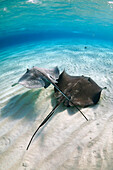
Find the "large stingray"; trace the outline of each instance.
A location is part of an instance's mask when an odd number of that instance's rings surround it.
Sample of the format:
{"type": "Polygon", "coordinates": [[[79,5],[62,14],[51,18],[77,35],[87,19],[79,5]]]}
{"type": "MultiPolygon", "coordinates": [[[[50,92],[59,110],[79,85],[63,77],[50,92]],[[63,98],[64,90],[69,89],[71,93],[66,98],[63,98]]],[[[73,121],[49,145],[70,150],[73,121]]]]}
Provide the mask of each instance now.
{"type": "Polygon", "coordinates": [[[35,135],[40,128],[40,127],[44,125],[53,114],[56,109],[62,102],[67,106],[75,106],[85,118],[87,120],[88,120],[78,107],[78,106],[82,107],[86,107],[92,105],[97,104],[100,98],[100,93],[101,95],[102,88],[97,85],[90,77],[78,76],[72,76],[68,75],[64,70],[59,77],[59,71],[57,67],[51,70],[38,68],[37,67],[33,67],[31,70],[27,69],[27,72],[22,76],[18,82],[28,88],[34,88],[47,87],[51,84],[55,85],[54,86],[55,94],[56,99],[57,97],[58,102],[57,104],[49,114],[40,125],[35,132],[32,137],[27,147],[27,151],[35,135]]]}
{"type": "MultiPolygon", "coordinates": [[[[60,76],[57,83],[56,84],[61,91],[69,98],[70,98],[70,101],[65,99],[63,102],[65,103],[63,104],[67,106],[71,106],[75,105],[78,106],[85,107],[96,104],[99,100],[102,89],[102,88],[97,85],[90,77],[80,76],[72,76],[68,75],[65,71],[63,71],[60,76]],[[71,101],[73,102],[70,102],[71,101]]],[[[59,91],[55,89],[55,96],[60,102],[62,95],[59,91]]]]}

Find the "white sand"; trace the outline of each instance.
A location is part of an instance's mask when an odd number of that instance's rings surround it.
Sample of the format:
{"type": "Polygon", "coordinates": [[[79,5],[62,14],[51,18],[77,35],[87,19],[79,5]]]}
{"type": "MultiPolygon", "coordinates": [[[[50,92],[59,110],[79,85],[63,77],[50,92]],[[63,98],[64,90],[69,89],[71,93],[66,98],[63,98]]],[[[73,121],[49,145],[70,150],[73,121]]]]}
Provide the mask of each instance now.
{"type": "Polygon", "coordinates": [[[110,45],[99,44],[85,41],[82,45],[71,43],[68,45],[65,43],[61,45],[52,45],[54,44],[44,46],[38,45],[34,47],[34,45],[30,45],[7,50],[7,52],[1,52],[1,55],[8,58],[5,60],[1,60],[0,63],[1,68],[0,73],[0,170],[113,170],[113,51],[110,45]],[[15,83],[25,71],[27,67],[31,67],[34,65],[40,67],[44,67],[49,68],[58,65],[61,71],[65,68],[67,72],[72,75],[81,75],[90,76],[102,87],[107,87],[107,90],[103,90],[99,103],[95,106],[82,109],[83,112],[89,120],[88,123],[84,118],[75,108],[67,108],[62,105],[58,108],[54,115],[51,119],[37,134],[28,151],[25,150],[32,135],[38,126],[55,105],[56,101],[53,95],[53,88],[52,84],[48,89],[42,89],[28,90],[21,86],[11,87],[11,84],[15,83]],[[83,49],[87,44],[87,50],[83,49]]]}

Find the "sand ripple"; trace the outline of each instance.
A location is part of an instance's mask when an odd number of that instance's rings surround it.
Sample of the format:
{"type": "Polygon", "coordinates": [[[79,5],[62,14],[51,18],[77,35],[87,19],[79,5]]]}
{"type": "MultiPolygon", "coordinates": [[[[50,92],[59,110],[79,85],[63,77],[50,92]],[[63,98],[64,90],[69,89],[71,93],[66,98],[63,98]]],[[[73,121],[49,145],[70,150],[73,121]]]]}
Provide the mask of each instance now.
{"type": "MultiPolygon", "coordinates": [[[[87,50],[84,50],[84,45],[72,45],[74,46],[62,45],[63,46],[57,44],[56,46],[43,48],[43,54],[44,58],[42,58],[42,51],[36,47],[36,49],[26,50],[22,53],[20,46],[16,53],[10,52],[6,60],[2,60],[2,66],[3,68],[0,72],[2,82],[0,86],[0,170],[74,170],[113,170],[113,51],[107,47],[104,48],[100,46],[89,44],[87,50]],[[101,87],[107,87],[107,90],[103,90],[99,103],[95,106],[82,109],[84,113],[89,119],[88,123],[75,108],[67,108],[62,105],[58,108],[51,120],[44,126],[36,136],[27,152],[26,148],[31,136],[41,122],[56,104],[56,100],[53,95],[53,87],[51,86],[47,89],[41,89],[29,90],[19,86],[11,87],[11,84],[15,83],[24,72],[26,68],[35,65],[36,62],[38,66],[51,67],[57,64],[62,71],[65,66],[67,72],[70,74],[82,75],[82,74],[91,76],[101,87]],[[22,59],[19,57],[20,51],[23,55],[22,59]],[[15,63],[18,63],[16,68],[15,63]],[[59,54],[61,57],[59,60],[59,54]],[[8,65],[9,60],[10,64],[8,65]]],[[[22,46],[22,51],[25,49],[22,46]]]]}

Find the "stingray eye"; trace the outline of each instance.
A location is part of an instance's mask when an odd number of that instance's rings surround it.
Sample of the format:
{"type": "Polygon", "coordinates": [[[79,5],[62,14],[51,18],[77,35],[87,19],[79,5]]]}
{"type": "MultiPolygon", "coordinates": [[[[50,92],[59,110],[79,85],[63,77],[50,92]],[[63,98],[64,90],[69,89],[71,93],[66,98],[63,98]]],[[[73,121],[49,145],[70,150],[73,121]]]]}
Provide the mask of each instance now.
{"type": "Polygon", "coordinates": [[[29,71],[29,70],[28,68],[26,73],[30,72],[29,71]]]}
{"type": "Polygon", "coordinates": [[[91,82],[91,80],[92,79],[88,78],[88,81],[91,82]]]}

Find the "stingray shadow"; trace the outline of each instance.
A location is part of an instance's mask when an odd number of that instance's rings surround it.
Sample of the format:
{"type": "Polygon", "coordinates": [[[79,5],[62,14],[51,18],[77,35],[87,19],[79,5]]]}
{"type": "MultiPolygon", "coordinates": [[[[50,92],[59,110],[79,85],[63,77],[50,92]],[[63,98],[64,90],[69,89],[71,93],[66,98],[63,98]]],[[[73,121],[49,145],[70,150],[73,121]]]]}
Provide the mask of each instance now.
{"type": "MultiPolygon", "coordinates": [[[[66,108],[63,104],[62,102],[57,109],[55,111],[52,116],[53,117],[49,117],[51,118],[40,128],[35,137],[35,139],[39,137],[41,133],[41,142],[45,141],[44,140],[44,136],[46,136],[42,133],[45,127],[49,124],[52,119],[54,119],[55,116],[61,112],[64,112],[62,111],[66,110],[66,108]]],[[[49,114],[52,110],[54,108],[58,102],[56,98],[54,96],[54,91],[46,98],[51,98],[51,103],[50,103],[52,107],[52,109],[51,108],[50,112],[48,112],[41,122],[37,125],[36,129],[39,127],[37,126],[41,126],[40,125],[44,119],[45,119],[48,114],[49,116],[49,114]]]]}
{"type": "MultiPolygon", "coordinates": [[[[55,111],[53,115],[46,123],[46,125],[45,123],[43,127],[41,127],[41,128],[36,136],[37,137],[40,135],[43,130],[53,118],[53,117],[62,112],[66,110],[67,110],[66,114],[70,114],[68,115],[72,116],[76,114],[81,112],[77,109],[83,110],[82,109],[88,108],[93,109],[94,112],[97,108],[99,104],[98,102],[96,105],[94,105],[85,107],[81,107],[77,106],[77,108],[73,106],[69,106],[69,107],[63,105],[65,104],[61,103],[57,109],[55,111]]],[[[51,97],[51,104],[53,108],[51,110],[55,107],[58,102],[56,98],[54,97],[54,93],[52,93],[50,97],[51,97]]],[[[44,133],[41,138],[42,138],[41,141],[44,141],[44,133]]],[[[49,114],[48,112],[47,116],[49,114]]],[[[82,114],[81,117],[83,116],[82,114]]]]}
{"type": "MultiPolygon", "coordinates": [[[[41,143],[40,143],[41,145],[44,141],[45,137],[44,133],[42,133],[45,127],[49,124],[51,120],[53,120],[56,115],[63,112],[63,111],[67,110],[66,114],[69,114],[70,116],[75,114],[79,112],[75,107],[67,107],[63,105],[65,104],[61,103],[58,107],[53,114],[53,116],[43,125],[45,126],[42,126],[36,135],[35,139],[38,138],[41,134],[41,143]]],[[[55,107],[58,102],[56,98],[54,97],[54,93],[53,93],[50,95],[52,108],[51,110],[55,107]]],[[[38,127],[38,126],[43,122],[39,122],[41,123],[37,125],[37,129],[38,127]]],[[[50,111],[49,113],[46,114],[49,115],[50,111]]]]}
{"type": "MultiPolygon", "coordinates": [[[[70,116],[75,114],[79,112],[74,106],[67,106],[69,107],[65,106],[62,102],[56,110],[55,109],[55,114],[54,115],[56,115],[56,114],[64,111],[65,110],[67,110],[67,112],[70,116]]],[[[51,103],[54,108],[55,106],[58,102],[56,98],[54,96],[54,92],[51,96],[51,103]]],[[[81,107],[78,108],[81,109],[81,107]]]]}
{"type": "MultiPolygon", "coordinates": [[[[30,120],[34,119],[37,115],[37,113],[34,108],[35,108],[35,103],[40,94],[42,90],[43,89],[38,89],[40,90],[34,91],[30,90],[22,94],[17,95],[11,98],[8,102],[6,106],[1,109],[1,117],[3,118],[10,117],[12,119],[20,119],[24,117],[28,120],[30,121],[30,120]]],[[[39,112],[38,114],[40,114],[39,112]]]]}

